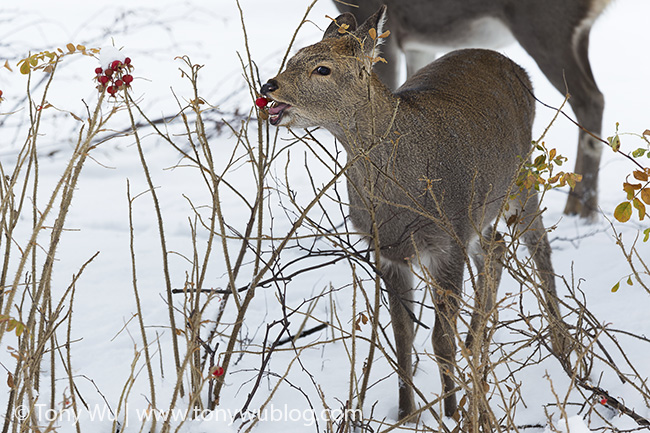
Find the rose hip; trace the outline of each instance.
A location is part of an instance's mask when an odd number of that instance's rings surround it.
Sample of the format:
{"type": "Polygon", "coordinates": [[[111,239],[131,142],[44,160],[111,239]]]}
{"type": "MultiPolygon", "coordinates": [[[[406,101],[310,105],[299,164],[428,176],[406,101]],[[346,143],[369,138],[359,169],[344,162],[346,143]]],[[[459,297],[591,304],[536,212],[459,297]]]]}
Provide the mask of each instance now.
{"type": "Polygon", "coordinates": [[[256,106],[260,108],[266,107],[267,106],[269,101],[264,97],[260,97],[255,100],[255,102],[256,106]]]}

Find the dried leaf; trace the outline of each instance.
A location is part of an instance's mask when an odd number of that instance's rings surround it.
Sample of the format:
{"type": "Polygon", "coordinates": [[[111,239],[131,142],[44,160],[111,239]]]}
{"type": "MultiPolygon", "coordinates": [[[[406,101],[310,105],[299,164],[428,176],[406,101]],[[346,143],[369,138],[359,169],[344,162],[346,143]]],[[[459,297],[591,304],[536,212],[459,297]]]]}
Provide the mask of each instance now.
{"type": "Polygon", "coordinates": [[[576,183],[581,181],[582,179],[582,175],[575,173],[567,173],[567,175],[566,180],[569,185],[571,189],[575,189],[576,183]]]}
{"type": "Polygon", "coordinates": [[[26,59],[20,62],[19,65],[19,69],[21,73],[22,74],[26,75],[29,74],[30,70],[30,65],[28,61],[26,59]]]}
{"type": "Polygon", "coordinates": [[[619,204],[615,209],[614,213],[614,217],[620,222],[624,223],[628,221],[631,217],[632,213],[632,206],[630,202],[626,201],[619,204]]]}
{"type": "Polygon", "coordinates": [[[642,148],[638,148],[632,152],[632,156],[636,158],[643,156],[646,153],[647,149],[642,148]]]}
{"type": "Polygon", "coordinates": [[[15,330],[15,335],[19,337],[21,336],[25,329],[25,325],[21,322],[16,321],[15,330]]]}
{"type": "Polygon", "coordinates": [[[612,287],[611,292],[613,292],[613,293],[617,292],[620,286],[620,282],[618,282],[612,287]]]}
{"type": "Polygon", "coordinates": [[[649,205],[650,205],[650,188],[646,187],[647,188],[643,188],[640,192],[640,196],[643,201],[644,202],[649,205]]]}
{"type": "Polygon", "coordinates": [[[9,71],[13,72],[12,68],[10,66],[8,61],[6,59],[4,66],[4,68],[8,69],[9,71]]]}
{"type": "Polygon", "coordinates": [[[636,189],[637,190],[641,189],[641,184],[631,184],[627,182],[623,182],[623,189],[627,194],[627,198],[628,200],[632,200],[632,199],[636,193],[636,189]]]}
{"type": "Polygon", "coordinates": [[[650,129],[646,129],[642,134],[642,135],[646,136],[650,136],[650,129]]]}
{"type": "Polygon", "coordinates": [[[639,214],[639,220],[643,220],[646,214],[646,209],[644,204],[638,198],[634,198],[633,203],[634,208],[636,208],[639,214]]]}
{"type": "Polygon", "coordinates": [[[69,42],[66,46],[66,47],[70,53],[71,53],[75,52],[76,48],[74,44],[70,43],[69,42]]]}
{"type": "Polygon", "coordinates": [[[553,184],[557,182],[564,173],[563,172],[559,172],[561,173],[558,173],[554,176],[548,179],[548,183],[550,184],[553,184]]]}
{"type": "Polygon", "coordinates": [[[635,179],[645,182],[648,181],[648,174],[643,171],[639,170],[636,170],[632,172],[635,179]]]}
{"type": "Polygon", "coordinates": [[[614,152],[618,152],[620,148],[621,144],[620,138],[618,134],[612,137],[608,137],[607,141],[614,152]]]}
{"type": "Polygon", "coordinates": [[[390,31],[388,30],[386,30],[386,31],[382,33],[382,34],[377,37],[381,39],[383,38],[387,38],[390,34],[390,31]]]}
{"type": "Polygon", "coordinates": [[[369,30],[369,34],[372,40],[376,40],[377,38],[377,33],[375,28],[370,28],[369,30]]]}

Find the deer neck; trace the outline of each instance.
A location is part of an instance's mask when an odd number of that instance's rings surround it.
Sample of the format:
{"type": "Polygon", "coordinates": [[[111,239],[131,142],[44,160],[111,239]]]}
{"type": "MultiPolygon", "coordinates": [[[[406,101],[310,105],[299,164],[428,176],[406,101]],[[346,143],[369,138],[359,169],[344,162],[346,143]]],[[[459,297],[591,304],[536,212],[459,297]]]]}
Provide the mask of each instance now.
{"type": "Polygon", "coordinates": [[[394,129],[394,121],[398,103],[398,99],[387,86],[382,83],[374,73],[372,73],[367,91],[348,106],[346,110],[341,110],[341,121],[327,128],[343,145],[350,157],[360,151],[364,152],[385,141],[394,129]]]}

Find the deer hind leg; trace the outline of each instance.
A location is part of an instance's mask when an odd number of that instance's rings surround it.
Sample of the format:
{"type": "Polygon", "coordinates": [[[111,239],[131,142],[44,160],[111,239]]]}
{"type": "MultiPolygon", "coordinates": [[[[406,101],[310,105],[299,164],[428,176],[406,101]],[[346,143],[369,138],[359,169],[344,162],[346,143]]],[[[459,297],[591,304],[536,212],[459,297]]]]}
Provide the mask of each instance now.
{"type": "Polygon", "coordinates": [[[415,411],[415,406],[413,388],[413,371],[411,354],[414,336],[414,322],[412,318],[413,298],[413,275],[406,263],[400,263],[384,259],[382,266],[382,278],[385,284],[388,295],[391,320],[394,336],[398,368],[399,400],[398,418],[405,419],[415,411]]]}
{"type": "Polygon", "coordinates": [[[465,342],[466,347],[471,348],[475,341],[479,342],[484,340],[488,319],[494,306],[497,291],[501,278],[503,266],[502,261],[505,250],[505,246],[502,235],[493,229],[492,224],[473,243],[470,250],[470,254],[477,270],[477,279],[475,285],[475,304],[468,333],[465,342]]]}
{"type": "MultiPolygon", "coordinates": [[[[538,16],[522,16],[512,23],[512,30],[519,42],[534,59],[551,83],[564,95],[567,91],[570,95],[569,102],[581,127],[597,136],[601,135],[604,99],[595,81],[588,57],[589,35],[591,25],[597,15],[597,10],[582,20],[576,28],[562,27],[554,16],[551,23],[539,18],[542,11],[529,10],[521,13],[534,14],[538,16]]],[[[575,172],[582,175],[583,179],[569,196],[564,213],[579,216],[586,219],[594,219],[598,210],[598,180],[599,168],[603,146],[600,141],[587,132],[581,129],[579,133],[578,148],[576,159],[575,172]]]]}
{"type": "Polygon", "coordinates": [[[554,352],[566,366],[570,351],[567,325],[563,321],[555,284],[555,275],[551,259],[551,249],[546,231],[538,207],[538,197],[536,192],[523,190],[519,196],[511,201],[511,210],[522,214],[517,223],[517,236],[521,235],[534,261],[544,295],[543,306],[550,324],[551,342],[554,352]]]}
{"type": "Polygon", "coordinates": [[[436,314],[432,337],[433,350],[440,370],[444,400],[444,414],[450,418],[456,411],[457,405],[455,393],[455,382],[454,377],[457,333],[456,324],[458,314],[464,266],[464,262],[462,248],[455,246],[451,246],[444,261],[440,260],[431,266],[430,271],[434,281],[432,281],[436,314]]]}

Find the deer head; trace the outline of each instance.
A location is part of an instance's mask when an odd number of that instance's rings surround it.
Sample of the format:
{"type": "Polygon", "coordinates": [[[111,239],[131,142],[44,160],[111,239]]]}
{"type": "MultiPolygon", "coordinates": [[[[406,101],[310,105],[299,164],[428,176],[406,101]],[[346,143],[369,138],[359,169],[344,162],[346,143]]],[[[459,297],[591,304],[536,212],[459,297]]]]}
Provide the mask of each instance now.
{"type": "Polygon", "coordinates": [[[272,125],[300,128],[322,126],[331,129],[354,117],[359,108],[368,104],[369,84],[373,60],[378,54],[377,45],[381,39],[375,36],[380,34],[386,15],[386,6],[382,8],[359,27],[352,13],[345,13],[336,18],[328,27],[321,41],[298,51],[288,62],[285,70],[262,86],[261,93],[273,102],[269,109],[270,121],[272,125]],[[370,34],[370,29],[375,29],[374,38],[370,34]]]}

